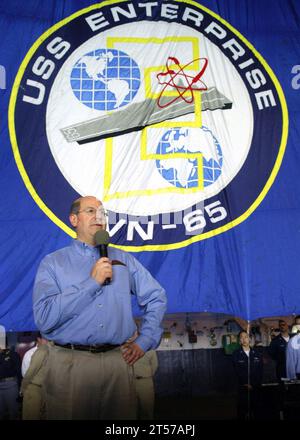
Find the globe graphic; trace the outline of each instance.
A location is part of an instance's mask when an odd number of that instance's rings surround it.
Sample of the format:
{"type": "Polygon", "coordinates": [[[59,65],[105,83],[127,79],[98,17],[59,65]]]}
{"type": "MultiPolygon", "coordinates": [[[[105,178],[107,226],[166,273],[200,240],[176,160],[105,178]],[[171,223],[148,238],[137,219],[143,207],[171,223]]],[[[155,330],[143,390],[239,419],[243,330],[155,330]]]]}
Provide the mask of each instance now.
{"type": "Polygon", "coordinates": [[[207,127],[203,126],[199,128],[172,128],[164,133],[157,147],[156,154],[166,156],[165,160],[163,157],[156,161],[156,167],[163,178],[172,185],[178,188],[189,188],[206,187],[216,182],[222,172],[223,155],[220,145],[213,133],[207,127]],[[193,130],[192,137],[190,131],[193,130]]]}
{"type": "Polygon", "coordinates": [[[113,49],[98,49],[84,55],[77,61],[72,70],[70,79],[73,92],[77,99],[83,104],[91,108],[98,110],[111,110],[119,108],[126,105],[132,101],[139,90],[140,84],[140,71],[137,63],[124,52],[113,49]]]}

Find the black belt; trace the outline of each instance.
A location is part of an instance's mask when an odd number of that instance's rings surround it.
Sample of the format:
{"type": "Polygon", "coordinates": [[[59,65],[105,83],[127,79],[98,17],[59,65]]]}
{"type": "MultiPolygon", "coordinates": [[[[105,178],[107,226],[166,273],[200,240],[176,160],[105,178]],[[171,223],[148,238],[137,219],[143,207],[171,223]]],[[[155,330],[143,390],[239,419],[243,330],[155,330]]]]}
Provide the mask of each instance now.
{"type": "Polygon", "coordinates": [[[120,345],[103,344],[99,345],[77,345],[68,343],[68,344],[63,345],[56,342],[54,342],[54,345],[68,349],[76,350],[85,351],[93,353],[101,353],[109,351],[114,349],[118,347],[120,347],[120,345]]]}

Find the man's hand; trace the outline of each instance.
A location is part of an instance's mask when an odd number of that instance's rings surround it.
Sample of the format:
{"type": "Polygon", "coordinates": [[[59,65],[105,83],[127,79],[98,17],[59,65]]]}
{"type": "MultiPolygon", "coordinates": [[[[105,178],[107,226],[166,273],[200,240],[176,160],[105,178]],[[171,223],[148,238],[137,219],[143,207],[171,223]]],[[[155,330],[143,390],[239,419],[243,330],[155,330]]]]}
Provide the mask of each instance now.
{"type": "Polygon", "coordinates": [[[139,345],[133,342],[129,343],[126,342],[121,348],[123,357],[126,363],[130,365],[132,365],[145,354],[143,350],[141,349],[139,345]]]}
{"type": "Polygon", "coordinates": [[[103,284],[104,282],[107,278],[112,279],[112,265],[110,260],[106,257],[102,257],[96,262],[91,271],[91,275],[98,283],[103,284]]]}

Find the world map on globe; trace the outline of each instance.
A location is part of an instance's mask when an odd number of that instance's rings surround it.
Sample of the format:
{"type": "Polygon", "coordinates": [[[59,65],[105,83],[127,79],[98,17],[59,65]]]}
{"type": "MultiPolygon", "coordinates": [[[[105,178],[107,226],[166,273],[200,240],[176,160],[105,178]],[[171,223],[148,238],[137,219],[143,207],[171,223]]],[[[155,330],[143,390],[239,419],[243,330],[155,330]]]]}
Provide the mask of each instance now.
{"type": "Polygon", "coordinates": [[[172,185],[178,188],[194,188],[199,187],[199,178],[203,179],[203,187],[207,187],[217,181],[222,172],[223,156],[220,144],[211,131],[207,127],[203,126],[199,128],[172,128],[164,133],[157,147],[156,154],[163,155],[169,155],[164,159],[156,160],[156,166],[162,177],[172,185]],[[199,161],[199,153],[201,153],[202,160],[199,161]],[[198,166],[201,166],[201,171],[198,166]]]}
{"type": "Polygon", "coordinates": [[[82,56],[75,64],[72,70],[70,79],[73,92],[77,99],[83,104],[93,109],[105,111],[116,109],[126,105],[132,101],[138,92],[140,85],[140,70],[136,62],[124,52],[116,49],[97,49],[82,56]]]}

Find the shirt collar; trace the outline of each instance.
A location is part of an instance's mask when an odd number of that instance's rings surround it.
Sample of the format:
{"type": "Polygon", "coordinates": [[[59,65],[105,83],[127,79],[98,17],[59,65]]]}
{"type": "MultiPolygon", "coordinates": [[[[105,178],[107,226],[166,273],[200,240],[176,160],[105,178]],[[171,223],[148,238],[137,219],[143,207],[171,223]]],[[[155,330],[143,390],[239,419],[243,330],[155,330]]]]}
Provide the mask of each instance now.
{"type": "Polygon", "coordinates": [[[71,244],[78,253],[85,256],[94,256],[98,258],[99,256],[99,252],[97,248],[93,246],[87,244],[76,239],[73,239],[73,240],[71,244]]]}

